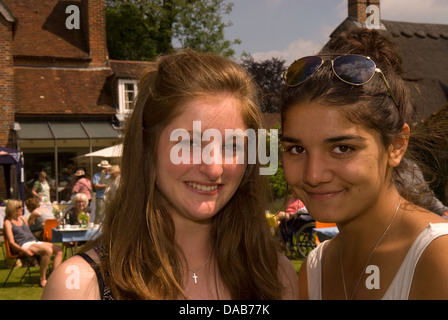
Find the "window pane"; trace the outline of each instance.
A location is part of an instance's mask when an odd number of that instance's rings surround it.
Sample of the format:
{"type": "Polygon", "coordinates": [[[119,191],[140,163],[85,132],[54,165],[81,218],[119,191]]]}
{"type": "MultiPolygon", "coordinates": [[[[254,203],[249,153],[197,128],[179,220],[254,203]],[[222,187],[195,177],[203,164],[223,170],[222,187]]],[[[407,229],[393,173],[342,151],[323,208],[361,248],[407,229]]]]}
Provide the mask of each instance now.
{"type": "Polygon", "coordinates": [[[130,83],[125,83],[125,109],[127,110],[131,110],[133,109],[134,91],[134,84],[130,83]]]}

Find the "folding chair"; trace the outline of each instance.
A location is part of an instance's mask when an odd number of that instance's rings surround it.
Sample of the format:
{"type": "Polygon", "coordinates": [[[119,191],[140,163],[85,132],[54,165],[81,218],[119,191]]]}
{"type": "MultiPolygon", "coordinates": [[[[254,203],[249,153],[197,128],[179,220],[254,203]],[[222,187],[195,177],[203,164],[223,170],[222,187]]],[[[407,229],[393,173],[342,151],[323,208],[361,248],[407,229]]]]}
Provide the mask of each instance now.
{"type": "Polygon", "coordinates": [[[47,219],[44,224],[44,228],[42,237],[43,241],[50,242],[52,242],[52,229],[57,227],[57,219],[47,219]]]}
{"type": "MultiPolygon", "coordinates": [[[[44,225],[44,229],[42,237],[43,241],[50,242],[52,242],[52,230],[53,228],[57,228],[57,219],[47,219],[44,225]]],[[[63,258],[65,261],[67,253],[67,250],[70,250],[70,255],[73,256],[74,249],[73,248],[74,246],[68,243],[63,243],[62,245],[64,250],[64,254],[63,258]]]]}
{"type": "Polygon", "coordinates": [[[16,264],[17,260],[21,258],[25,258],[27,261],[27,268],[25,272],[20,280],[22,283],[22,281],[28,272],[30,284],[32,285],[31,275],[31,271],[30,268],[32,264],[32,257],[31,257],[24,255],[13,254],[11,251],[9,241],[5,235],[4,240],[4,241],[6,252],[7,257],[14,260],[14,261],[10,268],[10,271],[3,285],[3,287],[5,286],[16,264]]]}
{"type": "Polygon", "coordinates": [[[3,253],[3,257],[5,257],[5,265],[8,270],[6,255],[4,247],[4,238],[3,229],[0,229],[0,244],[2,248],[3,253]]]}

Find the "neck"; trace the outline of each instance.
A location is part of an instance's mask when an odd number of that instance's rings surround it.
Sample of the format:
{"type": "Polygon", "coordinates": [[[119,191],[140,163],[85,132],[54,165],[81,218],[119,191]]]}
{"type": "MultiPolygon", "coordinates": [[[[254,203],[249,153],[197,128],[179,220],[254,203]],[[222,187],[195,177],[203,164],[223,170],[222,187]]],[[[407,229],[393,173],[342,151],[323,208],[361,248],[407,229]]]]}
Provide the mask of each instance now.
{"type": "Polygon", "coordinates": [[[206,262],[210,257],[211,250],[210,239],[210,233],[211,225],[208,223],[198,223],[191,221],[183,221],[183,223],[179,223],[179,221],[175,221],[175,242],[179,251],[179,255],[185,259],[186,265],[190,268],[195,268],[206,262]]]}

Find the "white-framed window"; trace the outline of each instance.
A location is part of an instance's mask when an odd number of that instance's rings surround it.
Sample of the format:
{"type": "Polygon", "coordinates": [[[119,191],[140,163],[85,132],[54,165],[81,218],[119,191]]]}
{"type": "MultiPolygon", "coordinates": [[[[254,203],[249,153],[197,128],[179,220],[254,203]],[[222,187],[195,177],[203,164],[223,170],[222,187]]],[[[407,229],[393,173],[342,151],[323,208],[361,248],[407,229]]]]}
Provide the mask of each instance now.
{"type": "Polygon", "coordinates": [[[137,80],[125,79],[118,79],[119,111],[120,114],[127,114],[132,112],[133,108],[133,102],[137,94],[137,80]]]}

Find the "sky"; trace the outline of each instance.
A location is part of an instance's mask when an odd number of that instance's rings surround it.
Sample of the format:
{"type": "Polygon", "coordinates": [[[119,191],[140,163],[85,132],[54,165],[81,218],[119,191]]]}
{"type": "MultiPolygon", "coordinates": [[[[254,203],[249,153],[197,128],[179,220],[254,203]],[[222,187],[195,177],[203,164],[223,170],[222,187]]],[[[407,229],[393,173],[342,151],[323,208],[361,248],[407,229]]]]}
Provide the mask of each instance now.
{"type": "MultiPolygon", "coordinates": [[[[225,39],[232,40],[238,38],[243,42],[232,47],[236,51],[235,58],[239,57],[243,52],[250,53],[257,60],[263,60],[277,57],[286,60],[286,65],[303,56],[315,54],[329,39],[330,34],[348,15],[348,0],[228,0],[234,4],[231,14],[222,16],[225,22],[231,21],[233,25],[226,28],[225,39]]],[[[448,24],[448,0],[381,0],[380,10],[381,14],[381,19],[398,21],[448,24]]]]}

